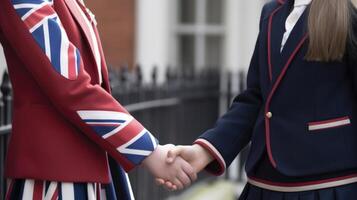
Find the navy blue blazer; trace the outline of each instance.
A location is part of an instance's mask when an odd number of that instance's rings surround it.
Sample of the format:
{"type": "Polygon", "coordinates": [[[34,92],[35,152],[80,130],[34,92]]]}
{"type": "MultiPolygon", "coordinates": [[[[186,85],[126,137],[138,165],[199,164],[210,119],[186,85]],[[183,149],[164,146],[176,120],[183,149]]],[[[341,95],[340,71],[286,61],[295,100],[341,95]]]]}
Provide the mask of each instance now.
{"type": "Polygon", "coordinates": [[[250,173],[265,152],[266,152],[272,165],[281,173],[288,176],[305,176],[357,168],[357,103],[356,99],[357,89],[357,63],[346,54],[346,58],[341,61],[329,62],[308,61],[304,59],[308,46],[307,26],[308,8],[294,28],[282,52],[280,52],[281,42],[285,29],[285,21],[293,5],[293,0],[268,2],[263,9],[260,24],[260,31],[248,73],[247,82],[247,88],[243,93],[236,97],[228,112],[218,120],[216,126],[202,135],[196,142],[206,147],[217,158],[207,168],[217,174],[223,173],[225,167],[230,165],[239,152],[251,141],[251,147],[246,166],[246,171],[250,173]]]}

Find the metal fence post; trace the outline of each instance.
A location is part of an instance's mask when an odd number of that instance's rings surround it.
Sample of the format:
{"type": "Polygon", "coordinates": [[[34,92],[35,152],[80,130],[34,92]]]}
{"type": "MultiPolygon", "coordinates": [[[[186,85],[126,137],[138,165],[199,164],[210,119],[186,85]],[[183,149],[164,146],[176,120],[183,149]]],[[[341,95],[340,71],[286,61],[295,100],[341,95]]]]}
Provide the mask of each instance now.
{"type": "MultiPolygon", "coordinates": [[[[12,89],[8,73],[6,71],[3,76],[3,81],[2,81],[0,89],[1,89],[2,97],[0,103],[0,126],[2,126],[7,125],[11,123],[12,111],[12,89]]],[[[6,150],[7,150],[8,135],[4,134],[0,134],[0,187],[0,192],[1,196],[0,200],[5,198],[6,188],[6,181],[4,177],[4,166],[6,150]]]]}
{"type": "Polygon", "coordinates": [[[5,117],[4,121],[5,125],[11,124],[12,120],[12,88],[10,80],[10,78],[7,72],[5,72],[3,76],[3,81],[1,87],[1,91],[3,95],[4,107],[5,117]]]}

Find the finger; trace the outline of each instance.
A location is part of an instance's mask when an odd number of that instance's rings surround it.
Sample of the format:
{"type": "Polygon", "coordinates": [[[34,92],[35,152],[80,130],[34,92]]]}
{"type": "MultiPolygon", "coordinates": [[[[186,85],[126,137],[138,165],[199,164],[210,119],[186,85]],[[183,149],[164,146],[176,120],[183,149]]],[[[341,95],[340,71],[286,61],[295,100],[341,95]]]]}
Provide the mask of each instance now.
{"type": "Polygon", "coordinates": [[[157,185],[160,186],[165,184],[165,181],[162,179],[158,178],[156,179],[155,180],[157,185]]]}
{"type": "Polygon", "coordinates": [[[175,191],[177,188],[174,184],[169,181],[166,181],[165,184],[165,188],[171,191],[175,191]]]}
{"type": "Polygon", "coordinates": [[[184,187],[182,182],[177,178],[175,178],[173,182],[173,183],[177,188],[177,190],[182,190],[184,187]]]}
{"type": "Polygon", "coordinates": [[[193,168],[189,163],[185,162],[183,162],[182,167],[183,171],[188,175],[192,183],[193,182],[197,180],[197,174],[193,168]]]}
{"type": "Polygon", "coordinates": [[[170,164],[171,164],[175,161],[176,157],[180,155],[183,149],[181,146],[177,146],[168,151],[167,156],[166,162],[170,164]]]}
{"type": "Polygon", "coordinates": [[[183,185],[185,187],[189,187],[187,186],[191,185],[191,180],[187,174],[183,171],[181,171],[178,176],[178,178],[183,185]]]}

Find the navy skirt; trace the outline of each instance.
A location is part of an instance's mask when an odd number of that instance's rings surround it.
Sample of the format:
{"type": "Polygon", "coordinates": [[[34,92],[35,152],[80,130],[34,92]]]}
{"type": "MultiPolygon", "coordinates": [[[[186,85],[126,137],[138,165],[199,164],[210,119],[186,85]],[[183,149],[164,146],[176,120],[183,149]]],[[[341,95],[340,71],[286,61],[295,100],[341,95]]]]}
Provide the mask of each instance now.
{"type": "Polygon", "coordinates": [[[246,185],[239,199],[240,200],[357,200],[357,183],[353,183],[355,184],[351,184],[337,187],[318,190],[309,191],[301,192],[295,192],[289,193],[272,191],[256,187],[250,184],[246,185]]]}

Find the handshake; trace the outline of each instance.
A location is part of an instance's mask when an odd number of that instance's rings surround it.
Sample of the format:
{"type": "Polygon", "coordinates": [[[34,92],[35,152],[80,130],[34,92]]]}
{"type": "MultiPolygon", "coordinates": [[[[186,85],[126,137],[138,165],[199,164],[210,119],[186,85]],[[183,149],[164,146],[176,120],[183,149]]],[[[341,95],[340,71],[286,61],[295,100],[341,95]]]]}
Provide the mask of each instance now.
{"type": "Polygon", "coordinates": [[[199,145],[195,144],[191,146],[175,146],[171,144],[165,145],[159,145],[153,153],[142,162],[143,166],[147,168],[152,174],[156,179],[157,184],[162,186],[169,190],[175,191],[176,190],[180,190],[188,186],[197,179],[197,174],[209,164],[213,159],[209,152],[199,145]]]}

